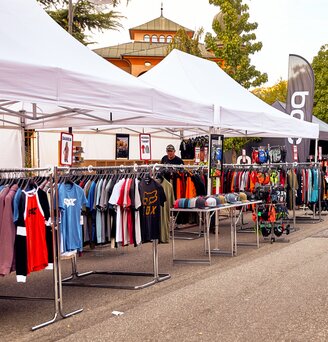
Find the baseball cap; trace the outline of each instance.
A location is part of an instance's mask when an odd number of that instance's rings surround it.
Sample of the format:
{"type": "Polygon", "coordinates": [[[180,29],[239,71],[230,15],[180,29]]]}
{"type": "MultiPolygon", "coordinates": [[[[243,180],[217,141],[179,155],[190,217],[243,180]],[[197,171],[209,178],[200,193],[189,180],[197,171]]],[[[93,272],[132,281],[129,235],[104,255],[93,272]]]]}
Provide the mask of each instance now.
{"type": "Polygon", "coordinates": [[[189,208],[195,208],[196,206],[196,198],[193,198],[189,199],[189,208]]]}
{"type": "Polygon", "coordinates": [[[183,208],[189,208],[189,201],[191,201],[187,198],[186,197],[183,208]]]}
{"type": "Polygon", "coordinates": [[[223,204],[226,203],[226,200],[224,195],[217,195],[217,197],[219,204],[223,204]]]}
{"type": "Polygon", "coordinates": [[[243,192],[240,192],[239,195],[240,200],[243,202],[247,202],[248,201],[247,196],[247,194],[243,192]]]}
{"type": "Polygon", "coordinates": [[[238,196],[236,194],[232,193],[229,193],[225,195],[226,202],[230,203],[233,204],[231,203],[236,203],[238,200],[238,196]]]}
{"type": "Polygon", "coordinates": [[[197,197],[196,202],[196,207],[200,209],[204,209],[205,207],[205,202],[206,202],[205,198],[204,198],[200,196],[201,197],[197,197]]]}
{"type": "Polygon", "coordinates": [[[166,151],[175,151],[175,147],[171,144],[169,144],[168,146],[167,144],[166,151]]]}
{"type": "Polygon", "coordinates": [[[216,198],[210,197],[209,196],[206,200],[205,205],[209,207],[214,207],[218,204],[217,203],[215,199],[216,198]]]}
{"type": "Polygon", "coordinates": [[[178,207],[180,208],[184,208],[185,203],[186,199],[187,198],[180,198],[179,201],[178,207]]]}

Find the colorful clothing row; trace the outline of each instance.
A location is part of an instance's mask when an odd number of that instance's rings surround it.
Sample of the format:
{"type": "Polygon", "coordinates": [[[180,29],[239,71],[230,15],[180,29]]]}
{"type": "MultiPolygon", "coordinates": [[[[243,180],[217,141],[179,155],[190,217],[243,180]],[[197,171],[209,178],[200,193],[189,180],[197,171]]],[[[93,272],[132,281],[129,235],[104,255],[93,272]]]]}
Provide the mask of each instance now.
{"type": "Polygon", "coordinates": [[[156,180],[151,178],[139,179],[133,177],[121,178],[115,175],[80,181],[80,185],[83,190],[86,201],[85,209],[83,211],[84,235],[84,242],[90,242],[91,245],[111,242],[113,247],[132,245],[137,246],[142,243],[158,239],[163,243],[169,242],[169,208],[173,205],[174,199],[173,187],[166,179],[156,180]],[[145,182],[149,180],[149,184],[145,182]]]}
{"type": "Polygon", "coordinates": [[[18,282],[26,282],[27,274],[47,268],[52,268],[53,261],[52,238],[52,233],[50,219],[50,210],[47,193],[38,187],[30,190],[23,190],[16,184],[10,186],[8,185],[3,187],[0,194],[0,275],[6,275],[13,271],[16,271],[16,277],[18,282]]]}

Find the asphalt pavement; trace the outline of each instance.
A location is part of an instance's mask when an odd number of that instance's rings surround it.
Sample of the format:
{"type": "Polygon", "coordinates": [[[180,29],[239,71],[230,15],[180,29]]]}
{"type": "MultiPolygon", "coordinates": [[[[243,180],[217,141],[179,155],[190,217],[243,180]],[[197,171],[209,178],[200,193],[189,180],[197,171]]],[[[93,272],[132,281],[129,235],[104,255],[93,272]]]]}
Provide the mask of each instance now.
{"type": "MultiPolygon", "coordinates": [[[[261,238],[260,248],[239,246],[237,256],[217,255],[212,257],[212,264],[172,264],[172,244],[159,245],[159,271],[171,275],[170,279],[140,290],[63,286],[63,311],[67,313],[83,307],[81,313],[65,319],[58,318],[56,322],[42,329],[31,331],[31,327],[53,318],[53,301],[31,301],[0,299],[0,321],[1,341],[210,341],[328,341],[327,293],[328,257],[328,216],[323,216],[322,222],[300,220],[292,233],[272,243],[261,238]]],[[[150,243],[138,248],[130,248],[122,252],[105,247],[86,252],[78,261],[79,271],[102,270],[152,271],[152,247],[150,243]]],[[[50,296],[52,287],[52,275],[48,270],[29,275],[26,285],[17,284],[13,274],[0,280],[0,295],[13,295],[50,296]]],[[[204,240],[200,238],[193,240],[176,240],[177,252],[184,257],[197,258],[204,257],[204,240]]],[[[144,280],[127,277],[112,277],[100,275],[87,277],[85,281],[101,283],[115,283],[130,284],[144,280]]],[[[220,226],[219,243],[221,248],[228,248],[230,244],[229,221],[223,220],[220,226]]],[[[238,241],[255,241],[255,233],[237,233],[238,241]]],[[[63,261],[63,274],[67,276],[70,272],[70,261],[63,261]]],[[[213,246],[214,240],[213,233],[210,240],[213,246]]]]}

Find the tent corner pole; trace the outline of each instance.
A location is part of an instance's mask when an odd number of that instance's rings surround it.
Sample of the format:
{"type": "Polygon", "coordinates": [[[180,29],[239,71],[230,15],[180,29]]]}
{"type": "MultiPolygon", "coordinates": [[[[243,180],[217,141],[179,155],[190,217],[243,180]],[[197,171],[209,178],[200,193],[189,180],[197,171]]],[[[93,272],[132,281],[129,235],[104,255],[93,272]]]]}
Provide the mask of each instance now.
{"type": "Polygon", "coordinates": [[[26,166],[25,163],[25,155],[26,151],[25,146],[25,118],[21,118],[21,165],[22,163],[21,167],[24,168],[26,166]]]}

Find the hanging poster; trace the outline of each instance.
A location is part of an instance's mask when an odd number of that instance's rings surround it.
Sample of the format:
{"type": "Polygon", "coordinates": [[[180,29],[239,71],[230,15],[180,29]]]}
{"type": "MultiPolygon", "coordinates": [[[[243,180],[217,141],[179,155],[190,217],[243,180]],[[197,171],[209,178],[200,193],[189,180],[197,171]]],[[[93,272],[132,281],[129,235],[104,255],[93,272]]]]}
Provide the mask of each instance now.
{"type": "Polygon", "coordinates": [[[220,177],[222,172],[223,164],[223,143],[224,137],[223,135],[215,134],[211,134],[210,137],[210,176],[213,177],[220,177]]]}
{"type": "Polygon", "coordinates": [[[203,159],[204,163],[207,163],[208,159],[208,148],[206,145],[204,148],[204,161],[203,159]]]}
{"type": "Polygon", "coordinates": [[[118,159],[129,159],[129,134],[116,134],[116,153],[115,158],[118,159]]]}
{"type": "Polygon", "coordinates": [[[322,159],[322,146],[319,146],[318,149],[318,160],[321,161],[322,159]]]}
{"type": "Polygon", "coordinates": [[[151,138],[150,134],[140,134],[139,137],[139,142],[140,156],[140,160],[151,160],[151,138]]]}
{"type": "Polygon", "coordinates": [[[292,145],[293,147],[293,161],[296,162],[298,161],[298,149],[297,145],[292,145]]]}
{"type": "Polygon", "coordinates": [[[64,132],[61,132],[60,149],[60,165],[65,165],[70,166],[72,165],[73,147],[73,134],[64,132]]]}
{"type": "Polygon", "coordinates": [[[199,164],[201,160],[200,156],[201,152],[201,148],[199,147],[195,147],[194,150],[195,150],[194,155],[195,153],[195,164],[199,164]]]}

